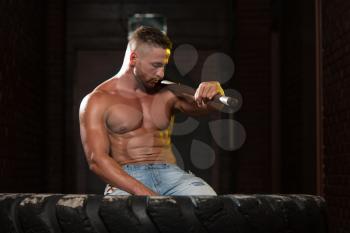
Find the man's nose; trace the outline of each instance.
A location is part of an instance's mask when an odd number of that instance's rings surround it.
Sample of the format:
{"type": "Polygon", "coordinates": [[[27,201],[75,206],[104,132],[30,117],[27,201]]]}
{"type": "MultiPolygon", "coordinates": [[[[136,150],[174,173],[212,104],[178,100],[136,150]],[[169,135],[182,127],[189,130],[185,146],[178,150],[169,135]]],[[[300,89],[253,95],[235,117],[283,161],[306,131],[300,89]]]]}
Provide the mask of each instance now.
{"type": "Polygon", "coordinates": [[[158,69],[156,74],[158,78],[162,79],[164,76],[164,67],[158,69]]]}

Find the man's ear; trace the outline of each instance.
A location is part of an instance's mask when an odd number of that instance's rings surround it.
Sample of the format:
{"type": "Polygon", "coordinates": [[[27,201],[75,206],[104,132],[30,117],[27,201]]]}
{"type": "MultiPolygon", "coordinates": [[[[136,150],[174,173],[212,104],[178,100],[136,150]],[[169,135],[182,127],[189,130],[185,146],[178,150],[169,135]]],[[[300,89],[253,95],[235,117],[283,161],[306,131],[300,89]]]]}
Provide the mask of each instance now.
{"type": "Polygon", "coordinates": [[[137,55],[133,50],[130,55],[130,65],[134,66],[136,64],[137,56],[137,55]]]}

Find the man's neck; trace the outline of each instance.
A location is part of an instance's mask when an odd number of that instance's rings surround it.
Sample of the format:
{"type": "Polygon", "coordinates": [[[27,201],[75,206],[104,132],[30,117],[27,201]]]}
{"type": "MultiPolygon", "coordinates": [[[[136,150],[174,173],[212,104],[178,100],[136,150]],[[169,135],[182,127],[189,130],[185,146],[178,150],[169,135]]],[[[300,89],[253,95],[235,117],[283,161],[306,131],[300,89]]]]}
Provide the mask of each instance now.
{"type": "Polygon", "coordinates": [[[135,75],[132,71],[132,70],[129,69],[122,73],[120,71],[115,77],[119,79],[118,84],[118,86],[123,89],[131,91],[135,91],[146,92],[146,91],[142,83],[141,82],[135,75]]]}

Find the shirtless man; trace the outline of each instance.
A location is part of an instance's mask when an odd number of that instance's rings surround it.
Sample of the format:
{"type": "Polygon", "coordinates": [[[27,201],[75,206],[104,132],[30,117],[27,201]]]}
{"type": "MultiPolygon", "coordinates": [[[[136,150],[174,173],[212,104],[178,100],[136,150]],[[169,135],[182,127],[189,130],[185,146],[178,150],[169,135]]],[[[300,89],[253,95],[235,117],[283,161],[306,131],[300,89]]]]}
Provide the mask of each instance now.
{"type": "Polygon", "coordinates": [[[185,96],[181,97],[164,88],[158,88],[159,81],[163,79],[166,66],[169,60],[172,44],[168,37],[157,29],[149,27],[139,27],[130,37],[122,67],[116,75],[98,86],[82,100],[80,108],[80,128],[82,143],[90,169],[108,184],[105,190],[105,195],[216,195],[215,191],[202,179],[184,171],[177,166],[171,147],[170,135],[173,122],[173,111],[176,109],[190,115],[201,115],[213,110],[206,102],[218,94],[224,94],[219,82],[202,82],[196,90],[194,97],[191,99],[185,96]]]}

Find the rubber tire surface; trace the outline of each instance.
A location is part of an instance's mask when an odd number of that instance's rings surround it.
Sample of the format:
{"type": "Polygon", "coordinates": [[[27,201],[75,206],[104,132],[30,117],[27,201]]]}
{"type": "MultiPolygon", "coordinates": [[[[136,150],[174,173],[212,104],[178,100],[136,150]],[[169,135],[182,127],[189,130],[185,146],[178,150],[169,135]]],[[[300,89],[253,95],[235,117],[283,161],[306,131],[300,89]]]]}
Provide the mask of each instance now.
{"type": "Polygon", "coordinates": [[[326,208],[326,203],[322,197],[309,195],[233,195],[211,196],[161,196],[157,197],[137,196],[70,195],[53,194],[0,194],[0,233],[126,233],[221,233],[231,232],[244,233],[324,233],[328,232],[326,208]]]}

